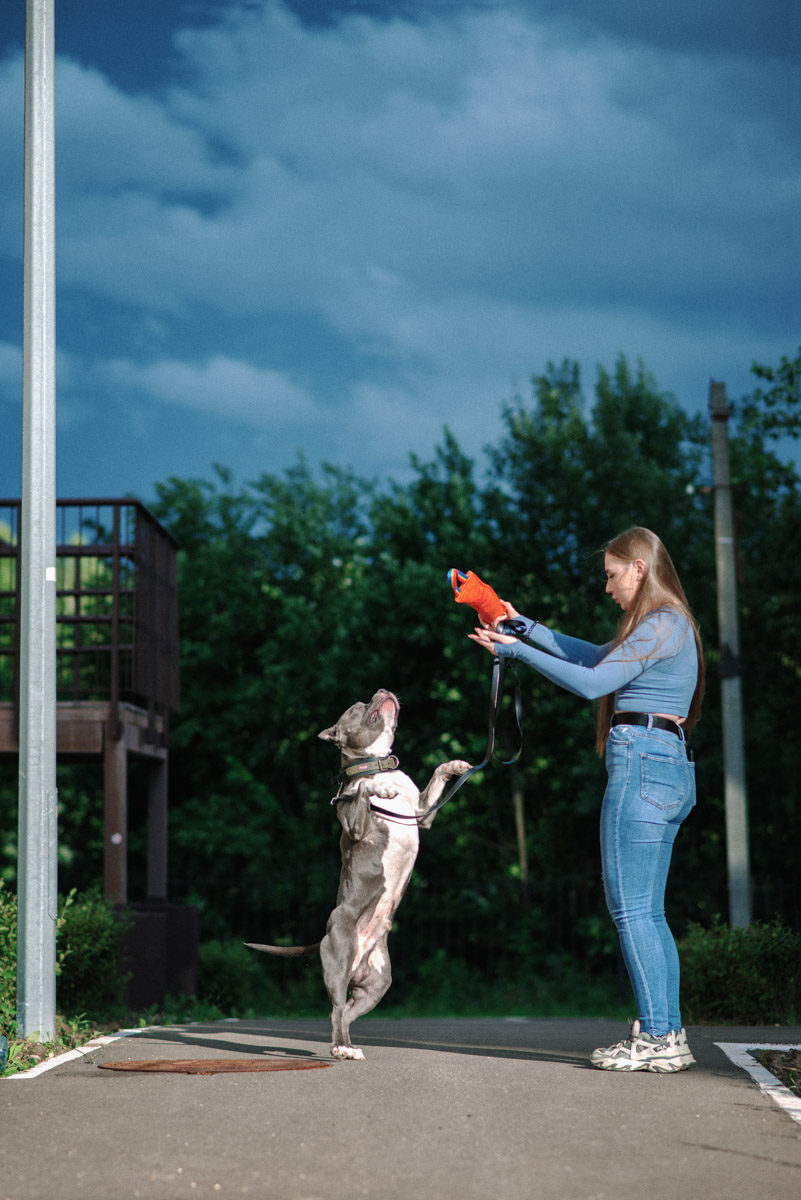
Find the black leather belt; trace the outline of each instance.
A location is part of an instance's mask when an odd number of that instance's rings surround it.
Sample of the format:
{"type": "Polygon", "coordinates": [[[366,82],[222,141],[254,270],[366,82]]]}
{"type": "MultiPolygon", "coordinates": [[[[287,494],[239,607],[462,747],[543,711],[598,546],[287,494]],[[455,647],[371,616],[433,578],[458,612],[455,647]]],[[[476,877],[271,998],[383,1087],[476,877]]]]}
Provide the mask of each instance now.
{"type": "Polygon", "coordinates": [[[677,723],[666,718],[650,714],[631,712],[617,712],[612,716],[611,725],[615,726],[623,724],[641,726],[649,726],[670,732],[680,737],[684,737],[681,728],[677,723]]]}

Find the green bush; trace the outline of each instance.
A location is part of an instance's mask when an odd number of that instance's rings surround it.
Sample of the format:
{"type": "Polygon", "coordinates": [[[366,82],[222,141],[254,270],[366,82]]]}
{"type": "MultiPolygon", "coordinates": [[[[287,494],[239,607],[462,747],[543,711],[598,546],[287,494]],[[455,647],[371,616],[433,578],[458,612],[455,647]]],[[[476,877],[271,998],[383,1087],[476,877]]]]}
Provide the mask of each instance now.
{"type": "Polygon", "coordinates": [[[198,1001],[216,1006],[230,1015],[242,1016],[249,1014],[291,1017],[327,1015],[328,1003],[322,979],[319,955],[290,960],[272,957],[252,950],[237,941],[211,940],[201,945],[199,950],[198,1001]]]}
{"type": "MultiPolygon", "coordinates": [[[[127,920],[116,913],[112,905],[102,897],[97,888],[78,895],[72,890],[66,898],[60,896],[56,929],[56,986],[58,1012],[67,1018],[86,1014],[97,1020],[114,1019],[124,1014],[127,976],[120,970],[127,920]]],[[[0,881],[0,1033],[13,1037],[16,1032],[17,900],[0,881]]]]}
{"type": "Polygon", "coordinates": [[[16,962],[17,910],[16,897],[6,889],[4,883],[0,878],[0,1034],[13,1038],[16,1032],[16,962]]]}
{"type": "Polygon", "coordinates": [[[116,909],[95,886],[79,895],[73,889],[66,898],[59,898],[59,913],[57,925],[57,1003],[60,1012],[66,1015],[86,1014],[96,1020],[104,1020],[124,1015],[126,1011],[126,992],[129,975],[122,970],[126,934],[130,926],[130,917],[116,909]]]}
{"type": "Polygon", "coordinates": [[[517,970],[488,973],[456,957],[451,957],[441,948],[417,963],[411,976],[398,988],[391,988],[375,1015],[381,1016],[422,1015],[431,1017],[444,1016],[606,1016],[612,1019],[625,1019],[631,1008],[631,1001],[621,1002],[614,976],[590,979],[581,965],[567,955],[542,956],[534,961],[522,959],[517,970]]]}
{"type": "Polygon", "coordinates": [[[791,931],[777,918],[771,922],[754,922],[747,929],[729,928],[716,916],[711,929],[692,924],[680,942],[682,1011],[685,1019],[689,1024],[732,1024],[755,1025],[795,1024],[801,1016],[801,934],[791,931]]]}
{"type": "MultiPolygon", "coordinates": [[[[578,964],[559,955],[519,970],[513,975],[488,977],[485,973],[441,949],[416,964],[413,971],[397,987],[393,985],[374,1013],[377,1017],[420,1016],[543,1015],[556,1016],[604,1015],[622,1020],[631,1010],[631,1002],[621,1003],[613,976],[589,982],[578,964]]],[[[214,940],[200,946],[198,1004],[214,1006],[229,1015],[256,1015],[288,1018],[303,1017],[327,1017],[330,1010],[317,954],[297,959],[283,959],[253,952],[238,942],[214,940]]]]}

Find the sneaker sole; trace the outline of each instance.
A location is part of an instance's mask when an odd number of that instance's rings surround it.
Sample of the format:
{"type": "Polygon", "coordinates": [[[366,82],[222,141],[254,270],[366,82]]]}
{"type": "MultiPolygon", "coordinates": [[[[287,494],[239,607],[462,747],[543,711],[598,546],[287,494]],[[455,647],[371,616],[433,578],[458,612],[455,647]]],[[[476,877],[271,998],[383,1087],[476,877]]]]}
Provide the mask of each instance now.
{"type": "Polygon", "coordinates": [[[616,1059],[602,1059],[598,1060],[591,1060],[592,1064],[599,1069],[622,1072],[646,1071],[653,1073],[677,1073],[690,1068],[690,1063],[675,1061],[616,1059]]]}

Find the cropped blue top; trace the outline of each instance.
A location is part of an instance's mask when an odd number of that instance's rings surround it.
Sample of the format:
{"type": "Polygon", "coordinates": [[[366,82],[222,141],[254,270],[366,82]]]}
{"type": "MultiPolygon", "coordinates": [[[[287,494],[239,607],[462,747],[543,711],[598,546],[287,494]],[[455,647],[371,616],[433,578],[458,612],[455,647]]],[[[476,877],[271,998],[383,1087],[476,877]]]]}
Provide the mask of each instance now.
{"type": "Polygon", "coordinates": [[[620,645],[596,645],[565,635],[525,618],[527,628],[523,636],[535,646],[518,640],[511,644],[495,643],[498,656],[525,663],[570,692],[588,699],[596,699],[615,692],[615,710],[687,716],[697,683],[698,667],[696,644],[692,629],[686,617],[672,607],[662,607],[649,613],[620,645]]]}

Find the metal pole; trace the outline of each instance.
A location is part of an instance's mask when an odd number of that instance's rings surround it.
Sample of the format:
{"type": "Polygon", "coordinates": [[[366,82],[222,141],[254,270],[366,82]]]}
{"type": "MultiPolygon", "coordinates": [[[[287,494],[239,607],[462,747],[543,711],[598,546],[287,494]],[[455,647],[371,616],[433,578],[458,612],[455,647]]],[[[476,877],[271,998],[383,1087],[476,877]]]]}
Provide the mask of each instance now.
{"type": "Polygon", "coordinates": [[[54,162],[54,0],[26,0],[23,377],[23,463],[21,539],[21,630],[19,798],[17,1017],[21,1034],[51,1041],[55,1034],[55,945],[57,900],[55,601],[56,592],[55,417],[55,241],[54,162]]]}
{"type": "Polygon", "coordinates": [[[751,891],[746,777],[745,768],[739,636],[737,605],[735,544],[729,459],[727,423],[730,413],[726,397],[725,384],[712,381],[710,385],[709,401],[713,458],[715,531],[724,760],[726,831],[729,901],[729,922],[732,927],[747,927],[751,920],[751,891]]]}

